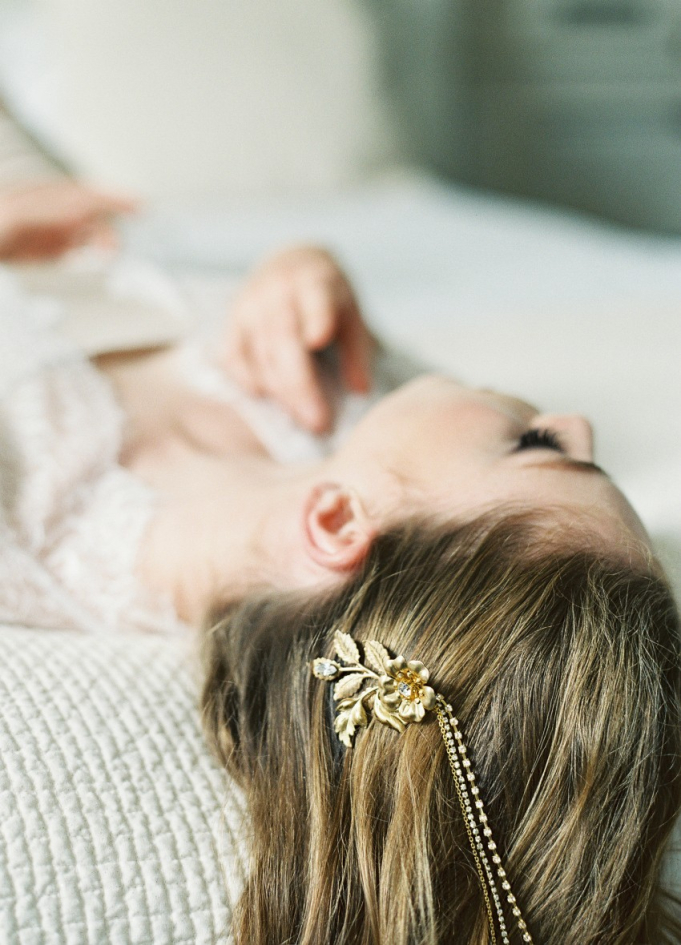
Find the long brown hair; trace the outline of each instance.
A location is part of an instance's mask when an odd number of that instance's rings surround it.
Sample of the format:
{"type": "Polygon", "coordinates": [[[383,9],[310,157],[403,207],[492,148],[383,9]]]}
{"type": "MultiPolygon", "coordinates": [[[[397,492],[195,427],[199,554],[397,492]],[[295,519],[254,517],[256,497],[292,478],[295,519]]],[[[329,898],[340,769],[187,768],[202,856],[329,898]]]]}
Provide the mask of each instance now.
{"type": "Polygon", "coordinates": [[[207,632],[207,673],[203,701],[205,725],[218,756],[247,790],[252,820],[252,870],[233,921],[237,945],[486,945],[489,940],[484,908],[436,719],[408,727],[402,735],[375,721],[358,733],[353,748],[345,750],[334,734],[332,688],[310,676],[310,660],[331,653],[332,634],[339,628],[359,640],[379,639],[393,654],[420,659],[430,668],[432,685],[453,704],[473,755],[481,791],[515,893],[537,945],[654,945],[681,941],[681,929],[656,885],[665,844],[681,805],[681,690],[678,613],[664,580],[586,551],[539,550],[542,540],[527,517],[486,520],[446,529],[411,523],[377,538],[360,572],[340,590],[317,597],[264,593],[225,608],[207,632]]]}

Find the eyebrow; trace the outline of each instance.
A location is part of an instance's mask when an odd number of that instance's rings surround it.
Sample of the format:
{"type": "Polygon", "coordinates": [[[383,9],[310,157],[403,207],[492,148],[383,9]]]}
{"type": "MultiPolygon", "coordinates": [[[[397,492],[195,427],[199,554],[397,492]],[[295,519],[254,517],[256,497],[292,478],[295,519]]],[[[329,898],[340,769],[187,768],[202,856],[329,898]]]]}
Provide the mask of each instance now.
{"type": "Polygon", "coordinates": [[[539,468],[546,468],[560,470],[567,470],[592,474],[598,474],[610,479],[609,474],[599,466],[592,462],[577,460],[567,456],[538,463],[527,464],[539,468]]]}

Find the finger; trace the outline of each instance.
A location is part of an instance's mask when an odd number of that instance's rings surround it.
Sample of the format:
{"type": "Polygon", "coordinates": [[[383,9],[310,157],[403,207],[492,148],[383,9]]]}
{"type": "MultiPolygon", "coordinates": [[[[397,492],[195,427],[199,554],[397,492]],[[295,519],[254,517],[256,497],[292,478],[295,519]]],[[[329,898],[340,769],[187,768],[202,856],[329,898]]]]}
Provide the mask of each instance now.
{"type": "Polygon", "coordinates": [[[330,288],[323,286],[311,286],[302,291],[298,301],[301,339],[305,348],[309,351],[319,351],[331,344],[337,333],[339,318],[339,311],[334,296],[330,294],[330,288]]]}
{"type": "Polygon", "coordinates": [[[91,246],[106,250],[115,250],[119,244],[118,234],[113,226],[102,217],[93,219],[91,218],[78,225],[74,224],[55,227],[50,230],[36,231],[35,238],[49,244],[54,245],[60,244],[59,252],[63,252],[83,246],[91,246]]]}
{"type": "Polygon", "coordinates": [[[115,194],[91,188],[82,188],[81,191],[84,201],[90,206],[93,212],[100,214],[108,215],[129,214],[138,211],[140,207],[140,201],[129,196],[115,194]]]}
{"type": "Polygon", "coordinates": [[[105,250],[114,250],[118,248],[119,244],[119,238],[117,232],[111,224],[101,220],[84,229],[82,242],[87,245],[96,247],[105,250]]]}
{"type": "Polygon", "coordinates": [[[257,397],[265,393],[265,389],[258,379],[258,373],[254,360],[254,354],[248,341],[248,337],[244,332],[234,331],[229,333],[221,360],[228,375],[243,389],[252,396],[257,397]]]}
{"type": "Polygon", "coordinates": [[[134,212],[135,206],[130,201],[109,197],[81,189],[69,194],[64,194],[60,201],[54,201],[49,208],[49,216],[35,219],[34,225],[37,229],[41,226],[57,225],[72,232],[74,240],[87,241],[81,237],[81,231],[99,226],[111,226],[111,221],[118,216],[134,212]]]}
{"type": "Polygon", "coordinates": [[[28,226],[31,222],[34,226],[49,225],[53,223],[64,226],[79,226],[100,219],[105,219],[127,213],[132,213],[137,207],[137,203],[129,198],[106,193],[72,182],[64,182],[60,186],[44,187],[26,195],[24,216],[28,226]],[[41,189],[45,192],[41,196],[41,189]]]}
{"type": "Polygon", "coordinates": [[[62,228],[48,228],[44,230],[25,230],[16,235],[3,254],[4,258],[14,261],[30,262],[45,259],[53,259],[65,253],[72,245],[70,234],[64,232],[62,228]]]}
{"type": "Polygon", "coordinates": [[[341,321],[337,340],[339,354],[341,378],[343,383],[347,389],[357,393],[365,393],[370,390],[372,381],[373,341],[356,308],[353,308],[341,321]]]}
{"type": "Polygon", "coordinates": [[[102,218],[88,219],[80,225],[72,224],[61,228],[64,250],[85,246],[90,246],[105,250],[114,250],[118,248],[119,242],[118,234],[113,226],[102,218]]]}
{"type": "Polygon", "coordinates": [[[261,363],[265,382],[270,393],[287,411],[298,424],[312,432],[321,433],[330,428],[331,412],[323,393],[313,358],[306,348],[294,322],[288,317],[288,329],[269,333],[269,343],[262,345],[261,363]]]}

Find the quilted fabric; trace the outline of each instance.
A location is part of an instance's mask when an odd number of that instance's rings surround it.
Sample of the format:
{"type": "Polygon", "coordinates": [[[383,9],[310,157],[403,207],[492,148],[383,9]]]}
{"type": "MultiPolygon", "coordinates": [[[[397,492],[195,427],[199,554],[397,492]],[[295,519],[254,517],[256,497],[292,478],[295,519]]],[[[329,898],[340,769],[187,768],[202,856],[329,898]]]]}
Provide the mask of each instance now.
{"type": "MultiPolygon", "coordinates": [[[[202,740],[196,703],[197,679],[185,641],[141,635],[103,638],[73,633],[0,627],[0,940],[3,945],[205,945],[232,940],[227,926],[245,879],[248,827],[243,796],[212,760],[202,740]]],[[[666,865],[666,883],[677,895],[681,887],[681,833],[678,828],[666,865]]]]}
{"type": "Polygon", "coordinates": [[[126,636],[103,639],[66,632],[0,628],[0,937],[4,945],[196,945],[230,940],[228,928],[231,911],[243,884],[246,855],[244,840],[246,827],[243,796],[214,763],[202,740],[197,707],[198,678],[187,641],[145,636],[126,636]]]}

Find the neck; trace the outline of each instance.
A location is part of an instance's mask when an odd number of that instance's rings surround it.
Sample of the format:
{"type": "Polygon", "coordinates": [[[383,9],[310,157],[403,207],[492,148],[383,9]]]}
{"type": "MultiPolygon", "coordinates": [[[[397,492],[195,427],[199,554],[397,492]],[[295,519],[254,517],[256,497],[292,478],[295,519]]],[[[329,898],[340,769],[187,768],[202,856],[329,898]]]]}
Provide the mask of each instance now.
{"type": "Polygon", "coordinates": [[[189,453],[172,466],[172,473],[158,490],[160,504],[143,543],[140,565],[141,580],[154,592],[171,597],[179,616],[190,624],[199,625],[213,607],[239,597],[258,585],[290,586],[292,577],[299,587],[321,576],[312,574],[313,566],[301,552],[302,509],[307,491],[321,469],[320,463],[309,466],[284,466],[265,456],[254,456],[234,462],[206,454],[189,453]]]}

